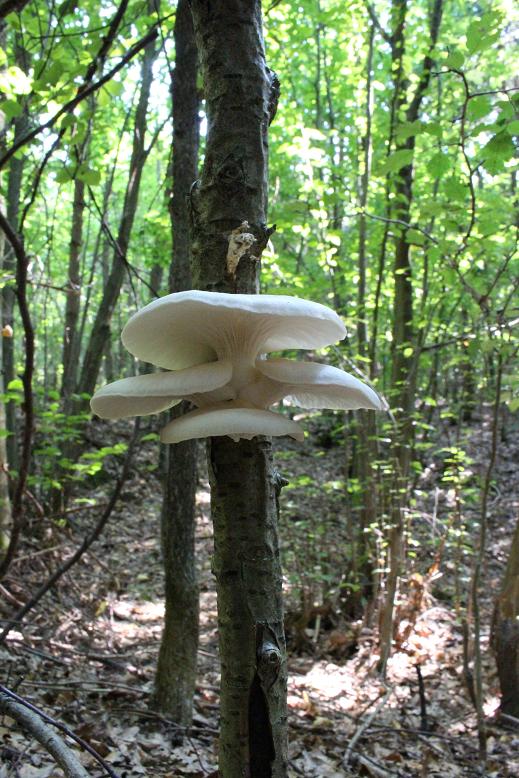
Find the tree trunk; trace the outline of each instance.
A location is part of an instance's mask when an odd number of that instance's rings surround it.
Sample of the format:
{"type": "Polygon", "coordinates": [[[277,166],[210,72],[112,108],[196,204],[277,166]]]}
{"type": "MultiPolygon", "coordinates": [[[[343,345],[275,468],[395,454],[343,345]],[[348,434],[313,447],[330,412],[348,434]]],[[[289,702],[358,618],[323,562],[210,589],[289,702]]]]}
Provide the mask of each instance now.
{"type": "MultiPolygon", "coordinates": [[[[215,540],[214,572],[216,577],[222,671],[221,696],[220,775],[226,778],[282,778],[287,772],[286,652],[283,628],[282,586],[277,529],[277,500],[280,482],[273,465],[270,440],[262,438],[234,443],[226,436],[209,441],[209,460],[215,540]]],[[[191,0],[200,63],[203,72],[208,128],[204,165],[200,185],[191,197],[193,225],[193,271],[195,286],[208,290],[247,293],[258,292],[258,261],[270,235],[266,227],[267,187],[267,129],[275,109],[277,79],[265,65],[260,0],[218,0],[210,5],[202,0],[191,0]],[[226,257],[230,232],[245,221],[256,238],[252,254],[242,256],[234,277],[226,271],[226,257]]]]}
{"type": "MultiPolygon", "coordinates": [[[[155,681],[155,699],[159,709],[182,726],[190,726],[196,679],[199,617],[199,594],[195,558],[195,509],[197,440],[188,440],[165,448],[165,475],[161,522],[162,548],[165,571],[165,620],[155,681]]],[[[191,13],[187,0],[178,0],[175,24],[175,68],[172,79],[173,117],[172,174],[172,195],[170,203],[170,213],[173,238],[173,253],[170,271],[169,284],[171,292],[191,289],[190,246],[187,198],[197,175],[199,132],[197,77],[197,54],[191,13]]],[[[171,412],[172,419],[185,409],[183,403],[171,412]]]]}
{"type": "Polygon", "coordinates": [[[145,147],[145,138],[147,126],[147,111],[153,75],[153,65],[157,54],[153,40],[145,47],[141,70],[141,88],[135,118],[132,151],[122,216],[116,241],[111,271],[104,289],[84,356],[78,390],[81,393],[91,395],[94,391],[103,355],[105,344],[110,332],[110,323],[120,292],[127,266],[126,259],[133,224],[137,207],[141,177],[147,154],[145,147]]]}
{"type": "MultiPolygon", "coordinates": [[[[392,403],[395,408],[397,427],[394,449],[393,501],[391,513],[391,526],[389,540],[389,571],[386,584],[386,596],[381,618],[380,640],[381,646],[379,670],[384,672],[391,648],[393,633],[393,612],[398,583],[405,552],[404,545],[404,525],[403,505],[407,487],[413,437],[413,414],[416,386],[416,373],[418,366],[418,341],[415,335],[413,315],[413,285],[411,261],[411,247],[406,228],[399,228],[395,242],[392,351],[392,403]]],[[[407,9],[407,0],[393,0],[393,34],[391,40],[393,69],[396,74],[395,85],[395,101],[397,121],[408,99],[407,82],[403,75],[403,62],[405,51],[405,29],[407,9]]],[[[438,38],[442,12],[443,0],[435,0],[430,19],[430,45],[421,67],[421,74],[413,96],[403,118],[409,124],[418,120],[422,103],[429,84],[433,63],[432,54],[438,38]]],[[[396,174],[394,218],[410,224],[413,196],[413,159],[396,174]]],[[[414,152],[416,136],[412,135],[406,139],[396,144],[396,150],[414,152]]]]}
{"type": "MultiPolygon", "coordinates": [[[[25,157],[14,157],[10,160],[7,184],[7,218],[9,223],[17,233],[19,229],[21,190],[25,157]]],[[[7,454],[10,470],[18,470],[19,464],[18,438],[16,420],[16,406],[14,402],[9,402],[5,405],[6,427],[10,434],[7,440],[7,454]]],[[[2,358],[4,387],[8,387],[9,383],[15,379],[15,337],[4,340],[2,358]]],[[[13,287],[8,284],[2,289],[2,327],[10,327],[14,330],[15,324],[14,320],[15,294],[13,287]]],[[[24,106],[24,112],[14,119],[14,144],[26,134],[28,123],[27,113],[24,106]]],[[[11,249],[5,253],[3,268],[6,273],[14,276],[16,264],[14,254],[11,249]]]]}
{"type": "MultiPolygon", "coordinates": [[[[85,207],[85,183],[77,178],[74,183],[74,192],[71,234],[69,253],[68,277],[65,316],[63,347],[63,362],[62,395],[64,402],[65,413],[67,411],[71,396],[75,389],[80,346],[78,336],[78,326],[80,311],[81,266],[80,260],[83,236],[83,218],[85,207]]],[[[78,153],[78,165],[82,157],[78,153]]]]}
{"type": "MultiPolygon", "coordinates": [[[[7,448],[6,444],[7,440],[4,434],[7,428],[6,423],[6,404],[2,397],[5,391],[3,371],[0,371],[0,558],[8,545],[8,534],[11,528],[11,504],[9,492],[7,448]]],[[[0,230],[0,269],[4,271],[4,259],[6,244],[4,232],[0,230]]],[[[2,364],[4,332],[0,332],[0,366],[2,364]]],[[[5,120],[4,113],[0,110],[0,137],[3,133],[5,120]]],[[[4,212],[4,198],[0,193],[0,210],[4,212]]],[[[0,323],[2,320],[3,299],[0,295],[0,323]]],[[[3,30],[0,34],[0,44],[5,45],[3,30]]]]}
{"type": "MultiPolygon", "coordinates": [[[[356,448],[355,455],[360,486],[360,521],[356,536],[358,548],[357,559],[357,575],[361,586],[353,596],[369,602],[373,599],[375,582],[373,571],[374,567],[373,530],[377,515],[377,505],[373,461],[376,455],[374,448],[375,426],[375,412],[361,409],[357,414],[357,431],[359,444],[356,448]]],[[[367,250],[367,228],[365,212],[368,200],[372,150],[372,75],[375,26],[371,25],[369,33],[366,69],[366,100],[365,109],[366,131],[362,140],[363,160],[363,170],[359,182],[358,257],[359,280],[357,302],[357,340],[359,356],[365,360],[368,356],[368,342],[366,296],[367,250]]]]}
{"type": "Polygon", "coordinates": [[[492,635],[501,692],[501,699],[500,712],[519,719],[519,519],[515,530],[501,591],[496,602],[492,635]]]}

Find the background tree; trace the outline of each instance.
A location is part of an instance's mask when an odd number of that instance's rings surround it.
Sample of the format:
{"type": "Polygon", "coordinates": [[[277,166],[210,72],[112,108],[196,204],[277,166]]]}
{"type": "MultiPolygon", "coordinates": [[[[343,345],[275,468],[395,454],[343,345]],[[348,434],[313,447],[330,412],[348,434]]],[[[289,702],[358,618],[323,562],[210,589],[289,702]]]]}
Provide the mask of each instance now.
{"type": "MultiPolygon", "coordinates": [[[[165,622],[159,655],[155,685],[156,700],[160,709],[180,724],[188,727],[191,723],[197,664],[199,608],[199,596],[195,557],[195,495],[197,483],[197,440],[190,440],[166,447],[165,458],[164,494],[161,517],[163,554],[165,567],[165,622]]],[[[169,278],[169,292],[191,289],[190,246],[188,210],[188,197],[197,176],[199,135],[199,103],[197,87],[197,54],[190,7],[187,0],[180,0],[176,11],[175,28],[175,68],[172,74],[173,134],[171,173],[172,179],[170,209],[173,244],[173,252],[169,278]]],[[[186,410],[183,403],[172,410],[171,419],[186,410]]]]}

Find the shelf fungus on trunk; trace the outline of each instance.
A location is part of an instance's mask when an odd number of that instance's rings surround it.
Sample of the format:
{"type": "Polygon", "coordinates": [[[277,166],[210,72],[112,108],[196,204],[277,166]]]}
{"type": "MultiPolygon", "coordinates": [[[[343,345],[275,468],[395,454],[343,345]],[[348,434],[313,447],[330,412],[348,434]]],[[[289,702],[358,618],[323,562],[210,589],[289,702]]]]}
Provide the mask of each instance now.
{"type": "Polygon", "coordinates": [[[151,363],[166,371],[122,379],[102,387],[91,399],[91,408],[99,417],[113,419],[161,412],[186,399],[198,408],[174,420],[163,428],[161,438],[164,443],[176,443],[187,439],[227,435],[233,439],[287,435],[302,441],[304,434],[301,427],[281,414],[272,412],[268,408],[283,399],[303,408],[368,409],[380,410],[386,407],[375,391],[354,376],[330,365],[276,358],[267,359],[265,354],[290,349],[319,349],[345,338],[345,328],[339,316],[327,306],[294,297],[273,295],[249,295],[194,291],[187,291],[168,295],[149,304],[131,318],[122,332],[122,344],[138,359],[151,363]]]}

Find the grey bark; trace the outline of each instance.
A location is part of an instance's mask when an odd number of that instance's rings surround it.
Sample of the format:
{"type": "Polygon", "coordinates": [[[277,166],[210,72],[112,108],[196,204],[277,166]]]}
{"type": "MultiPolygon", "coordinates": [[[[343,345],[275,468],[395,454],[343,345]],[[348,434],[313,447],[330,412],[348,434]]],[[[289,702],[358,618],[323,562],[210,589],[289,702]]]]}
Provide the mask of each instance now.
{"type": "MultiPolygon", "coordinates": [[[[195,509],[197,440],[188,440],[179,444],[168,446],[165,451],[165,473],[161,523],[162,548],[165,572],[165,621],[159,654],[155,684],[155,699],[159,708],[180,725],[188,727],[192,721],[192,710],[196,679],[199,629],[199,593],[195,557],[195,509]]],[[[170,213],[173,236],[173,253],[169,276],[170,292],[191,289],[190,244],[187,198],[197,174],[199,135],[199,101],[196,84],[197,72],[197,54],[191,13],[187,0],[178,0],[174,32],[176,62],[172,80],[173,116],[173,138],[171,167],[172,183],[170,213]]],[[[184,409],[183,405],[173,409],[171,419],[184,409]]]]}
{"type": "Polygon", "coordinates": [[[0,711],[20,724],[29,734],[33,736],[54,759],[63,770],[67,778],[89,778],[89,774],[63,740],[52,731],[48,725],[44,723],[38,715],[21,704],[12,699],[0,691],[0,711]]]}
{"type": "MultiPolygon", "coordinates": [[[[234,443],[225,436],[209,442],[209,465],[215,538],[214,571],[217,586],[221,665],[221,728],[219,750],[219,772],[225,778],[282,778],[287,772],[286,658],[283,625],[281,574],[277,528],[277,499],[281,483],[273,464],[270,440],[262,438],[234,443]]],[[[267,129],[275,111],[278,81],[266,66],[262,32],[261,8],[259,0],[219,0],[210,4],[202,0],[191,0],[200,62],[203,74],[208,128],[204,165],[199,186],[192,192],[191,205],[193,224],[193,284],[206,290],[247,293],[258,292],[258,260],[270,234],[266,226],[268,160],[267,129]],[[251,254],[242,256],[235,277],[230,277],[225,268],[229,234],[245,220],[256,239],[251,254]]]]}
{"type": "Polygon", "coordinates": [[[519,558],[519,520],[516,525],[506,569],[500,593],[497,599],[494,615],[492,634],[492,644],[495,652],[501,695],[500,712],[519,719],[519,558]]]}

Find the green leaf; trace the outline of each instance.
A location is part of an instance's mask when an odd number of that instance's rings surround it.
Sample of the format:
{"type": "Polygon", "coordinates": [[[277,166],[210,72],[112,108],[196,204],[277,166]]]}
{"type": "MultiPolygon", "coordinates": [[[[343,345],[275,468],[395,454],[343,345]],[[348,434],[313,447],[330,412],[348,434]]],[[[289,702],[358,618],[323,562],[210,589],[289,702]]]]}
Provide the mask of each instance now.
{"type": "Polygon", "coordinates": [[[155,441],[159,441],[161,436],[157,433],[148,433],[141,438],[141,442],[155,441]]]}
{"type": "Polygon", "coordinates": [[[10,119],[18,116],[22,114],[23,109],[21,105],[17,102],[13,100],[6,100],[0,104],[0,111],[2,111],[7,119],[10,119]]]}
{"type": "Polygon", "coordinates": [[[414,150],[404,149],[402,150],[398,150],[392,153],[385,161],[381,167],[381,172],[393,173],[398,172],[404,167],[410,164],[413,160],[414,150]]]}
{"type": "Polygon", "coordinates": [[[513,119],[515,116],[515,112],[514,107],[510,101],[506,100],[501,100],[496,102],[496,107],[500,109],[500,113],[499,118],[504,120],[509,119],[513,119]]]}
{"type": "Polygon", "coordinates": [[[507,124],[506,128],[507,132],[511,135],[519,135],[519,120],[512,120],[507,124]]]}
{"type": "Polygon", "coordinates": [[[465,58],[461,51],[457,50],[452,50],[454,51],[450,52],[444,63],[448,68],[459,70],[464,65],[465,58]]]}
{"type": "Polygon", "coordinates": [[[446,194],[450,199],[458,201],[464,201],[467,191],[467,187],[458,177],[453,176],[445,180],[444,185],[444,190],[446,194]]]}
{"type": "Polygon", "coordinates": [[[72,113],[66,113],[61,120],[60,125],[61,129],[66,129],[72,126],[76,123],[77,119],[72,113]]]}
{"type": "Polygon", "coordinates": [[[9,28],[15,31],[22,31],[22,25],[17,12],[14,12],[6,16],[6,21],[9,28]]]}
{"type": "Polygon", "coordinates": [[[71,170],[63,166],[55,175],[55,179],[58,184],[62,184],[70,181],[74,178],[71,170]]]}
{"type": "Polygon", "coordinates": [[[420,245],[418,246],[424,245],[426,241],[426,237],[422,233],[415,229],[411,228],[407,230],[406,235],[407,242],[410,244],[420,245]]]}
{"type": "Polygon", "coordinates": [[[472,54],[483,51],[493,45],[498,39],[499,35],[499,30],[491,29],[499,20],[496,15],[486,14],[481,20],[475,21],[470,24],[466,36],[466,43],[468,51],[472,54]]]}
{"type": "Polygon", "coordinates": [[[439,152],[433,156],[427,165],[428,171],[434,176],[440,178],[452,167],[452,158],[443,152],[439,152]]]}
{"type": "Polygon", "coordinates": [[[495,174],[503,170],[504,163],[515,156],[515,146],[510,135],[505,131],[501,131],[488,141],[482,150],[482,155],[485,167],[491,174],[495,174]]]}
{"type": "Polygon", "coordinates": [[[418,120],[413,122],[404,122],[399,125],[396,130],[396,135],[399,142],[405,141],[408,137],[415,136],[419,134],[424,131],[424,127],[421,121],[418,120]]]}
{"type": "Polygon", "coordinates": [[[467,107],[467,117],[474,120],[480,119],[492,112],[493,106],[489,96],[478,96],[469,100],[467,107]]]}
{"type": "Polygon", "coordinates": [[[77,174],[77,178],[82,181],[86,184],[90,186],[94,186],[100,183],[101,179],[101,175],[100,171],[90,168],[83,169],[85,170],[80,169],[77,174]]]}
{"type": "Polygon", "coordinates": [[[124,89],[124,85],[121,81],[111,80],[103,87],[109,94],[113,96],[117,96],[123,93],[124,89]]]}
{"type": "Polygon", "coordinates": [[[442,125],[437,122],[431,122],[423,124],[422,122],[423,132],[434,137],[441,138],[442,134],[442,125]]]}

